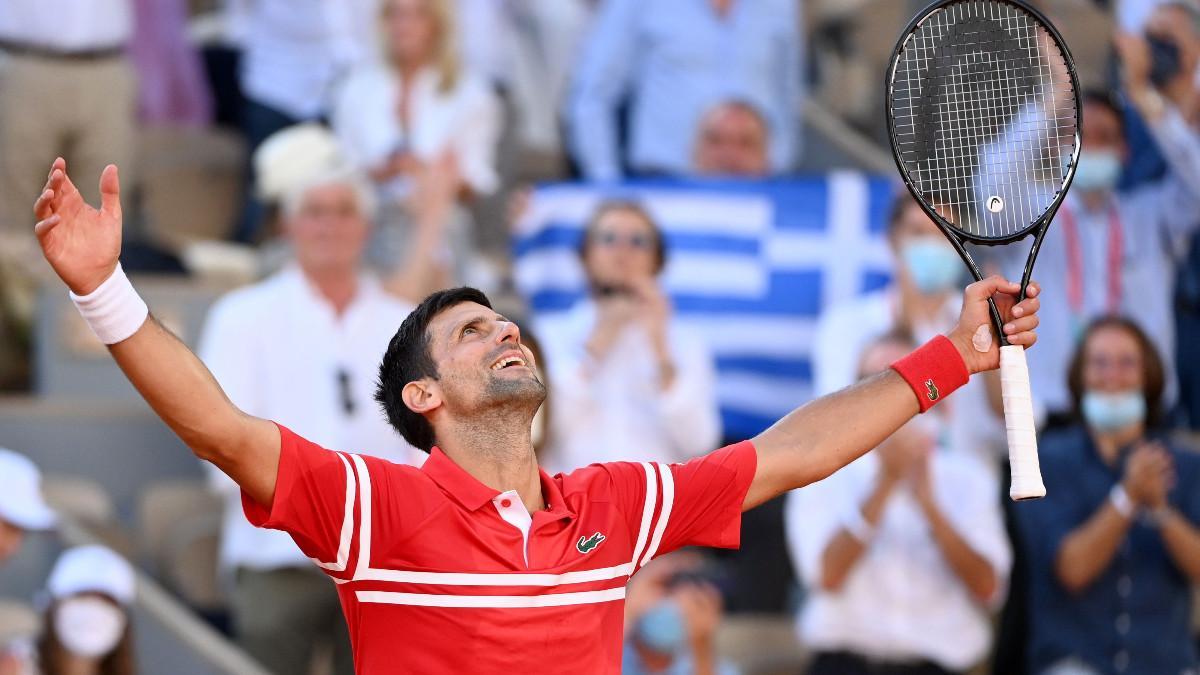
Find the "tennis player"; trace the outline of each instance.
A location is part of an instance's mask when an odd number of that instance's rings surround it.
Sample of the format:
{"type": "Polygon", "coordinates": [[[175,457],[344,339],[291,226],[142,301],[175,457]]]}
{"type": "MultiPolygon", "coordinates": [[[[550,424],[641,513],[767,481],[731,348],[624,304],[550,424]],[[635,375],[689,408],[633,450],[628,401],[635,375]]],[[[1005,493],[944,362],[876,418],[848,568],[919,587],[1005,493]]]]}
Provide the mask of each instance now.
{"type": "Polygon", "coordinates": [[[392,424],[411,444],[432,454],[421,469],[321,448],[276,423],[249,416],[233,406],[199,360],[152,316],[120,268],[121,217],[117,168],[109,165],[100,177],[101,208],[85,204],[59,158],[35,206],[37,235],[47,260],[69,288],[76,306],[145,400],[199,457],[215,464],[241,486],[246,516],[257,525],[284,530],[337,584],[349,625],[358,673],[460,673],[465,672],[620,673],[625,583],[648,560],[685,545],[737,547],[741,512],[782,493],[829,476],[966,382],[970,374],[998,367],[999,358],[985,300],[994,296],[1007,322],[1004,329],[1012,343],[1029,346],[1036,340],[1037,287],[1016,305],[1017,285],[995,276],[966,288],[961,319],[949,336],[938,336],[876,377],[795,410],[756,438],[681,464],[609,463],[551,477],[540,470],[530,442],[530,422],[545,396],[545,387],[515,325],[491,309],[486,296],[472,289],[443,290],[425,299],[401,324],[382,361],[378,396],[392,424]]]}

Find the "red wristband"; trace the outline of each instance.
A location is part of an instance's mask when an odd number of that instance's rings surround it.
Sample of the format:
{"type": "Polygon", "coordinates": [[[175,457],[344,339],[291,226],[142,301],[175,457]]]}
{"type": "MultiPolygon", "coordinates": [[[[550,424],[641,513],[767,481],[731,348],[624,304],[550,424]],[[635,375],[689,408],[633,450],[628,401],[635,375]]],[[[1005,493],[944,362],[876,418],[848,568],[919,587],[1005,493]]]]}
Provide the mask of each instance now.
{"type": "Polygon", "coordinates": [[[944,336],[939,335],[908,355],[892,364],[891,368],[904,378],[917,396],[921,412],[926,411],[958,388],[967,383],[969,374],[962,356],[950,340],[944,336]]]}

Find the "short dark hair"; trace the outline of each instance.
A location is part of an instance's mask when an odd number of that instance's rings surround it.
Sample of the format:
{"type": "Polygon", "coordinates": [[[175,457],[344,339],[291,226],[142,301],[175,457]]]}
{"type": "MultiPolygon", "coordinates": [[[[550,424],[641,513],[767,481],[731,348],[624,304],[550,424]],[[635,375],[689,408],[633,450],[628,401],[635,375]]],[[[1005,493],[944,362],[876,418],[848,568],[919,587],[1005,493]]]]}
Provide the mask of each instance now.
{"type": "Polygon", "coordinates": [[[407,383],[426,378],[439,379],[437,365],[430,354],[428,326],[436,316],[446,309],[462,303],[476,303],[492,309],[492,305],[484,293],[474,288],[462,287],[438,291],[428,296],[405,319],[391,340],[381,362],[375,397],[380,404],[389,422],[409,444],[428,453],[435,444],[434,429],[423,415],[408,408],[403,400],[402,392],[407,383]]]}
{"type": "Polygon", "coordinates": [[[1068,385],[1072,400],[1074,413],[1077,419],[1082,419],[1082,400],[1084,393],[1083,373],[1085,366],[1085,351],[1092,336],[1101,330],[1114,329],[1126,331],[1135,339],[1141,352],[1143,393],[1147,410],[1146,423],[1147,427],[1154,427],[1163,423],[1164,417],[1162,402],[1166,381],[1166,372],[1161,356],[1153,343],[1136,322],[1128,318],[1120,316],[1105,316],[1092,321],[1086,328],[1073,355],[1068,372],[1068,385]]]}
{"type": "Polygon", "coordinates": [[[642,204],[636,201],[627,199],[613,199],[602,202],[595,210],[587,222],[580,242],[578,251],[581,261],[585,260],[596,228],[602,218],[610,213],[620,211],[627,211],[633,213],[643,220],[650,228],[654,240],[655,252],[655,274],[660,273],[665,266],[667,253],[665,238],[657,223],[642,204]]]}
{"type": "Polygon", "coordinates": [[[1081,96],[1082,105],[1093,104],[1098,105],[1109,110],[1118,120],[1121,133],[1123,138],[1125,135],[1125,111],[1120,100],[1112,91],[1100,88],[1090,88],[1084,90],[1081,96]]]}

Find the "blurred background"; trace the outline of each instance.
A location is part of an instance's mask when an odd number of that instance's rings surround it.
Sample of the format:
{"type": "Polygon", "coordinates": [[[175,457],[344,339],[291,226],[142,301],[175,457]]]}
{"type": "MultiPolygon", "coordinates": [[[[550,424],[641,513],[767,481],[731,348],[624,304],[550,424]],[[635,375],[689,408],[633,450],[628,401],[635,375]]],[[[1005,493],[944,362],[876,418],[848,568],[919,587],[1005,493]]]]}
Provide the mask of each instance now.
{"type": "MultiPolygon", "coordinates": [[[[390,431],[371,398],[379,358],[402,317],[430,291],[456,284],[482,288],[537,347],[551,392],[534,434],[542,464],[555,472],[610,460],[680,461],[757,434],[795,406],[853,383],[954,324],[966,269],[899,182],[884,123],[885,72],[897,35],[925,2],[898,0],[6,0],[0,4],[0,447],[0,558],[0,673],[350,673],[348,646],[333,587],[285,536],[249,527],[231,482],[205,467],[152,415],[77,314],[36,247],[31,209],[53,158],[62,155],[89,202],[106,163],[120,165],[125,223],[122,263],[156,316],[202,357],[237,405],[331,447],[419,464],[421,456],[390,431]]],[[[628,589],[626,671],[633,673],[1193,673],[1197,671],[1194,589],[1200,581],[1200,237],[1200,7],[1191,0],[1043,0],[1035,3],[1065,35],[1085,90],[1082,154],[1075,184],[1046,241],[1034,276],[1044,284],[1042,340],[1030,357],[1049,498],[1034,505],[1008,503],[1004,428],[994,381],[981,378],[842,473],[745,514],[740,552],[686,551],[648,567],[628,589]]],[[[1027,249],[976,252],[990,270],[1018,274],[1027,249]]]]}

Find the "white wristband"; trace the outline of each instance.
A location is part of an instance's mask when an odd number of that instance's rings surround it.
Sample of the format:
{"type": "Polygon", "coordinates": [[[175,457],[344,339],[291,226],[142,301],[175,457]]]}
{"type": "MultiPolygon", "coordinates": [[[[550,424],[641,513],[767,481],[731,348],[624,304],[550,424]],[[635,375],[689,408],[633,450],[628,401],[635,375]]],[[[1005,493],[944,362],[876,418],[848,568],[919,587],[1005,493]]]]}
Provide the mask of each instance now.
{"type": "Polygon", "coordinates": [[[1109,494],[1109,500],[1117,511],[1125,518],[1132,518],[1135,512],[1135,506],[1121,483],[1117,483],[1112,489],[1109,494]]]}
{"type": "Polygon", "coordinates": [[[111,276],[92,292],[85,296],[79,296],[71,292],[70,298],[97,338],[105,345],[116,344],[132,336],[144,323],[149,313],[147,305],[138,294],[118,263],[111,276]]]}
{"type": "Polygon", "coordinates": [[[852,508],[843,520],[843,525],[846,530],[851,536],[862,544],[869,544],[875,533],[875,528],[867,522],[858,508],[852,508]]]}

